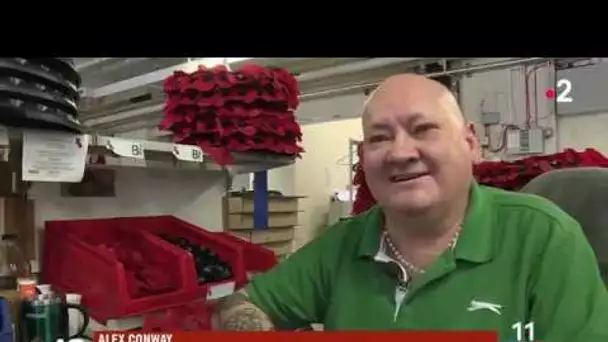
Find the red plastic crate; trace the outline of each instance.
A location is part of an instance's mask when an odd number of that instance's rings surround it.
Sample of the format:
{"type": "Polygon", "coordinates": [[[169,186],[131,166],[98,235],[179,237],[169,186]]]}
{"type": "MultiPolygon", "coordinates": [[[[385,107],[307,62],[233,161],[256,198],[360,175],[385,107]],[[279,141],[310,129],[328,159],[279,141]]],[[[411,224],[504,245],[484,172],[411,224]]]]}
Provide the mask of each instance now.
{"type": "Polygon", "coordinates": [[[232,242],[242,247],[245,255],[247,256],[244,261],[245,262],[244,266],[247,274],[245,282],[237,284],[237,288],[243,286],[246,284],[250,274],[265,272],[274,267],[278,263],[277,258],[274,252],[261,246],[250,243],[229,233],[216,233],[222,236],[222,238],[232,242]]]}
{"type": "Polygon", "coordinates": [[[101,219],[61,221],[48,221],[45,228],[43,254],[43,279],[61,290],[82,293],[83,303],[89,310],[92,317],[101,322],[111,318],[119,318],[176,306],[201,298],[217,296],[219,292],[231,291],[225,285],[234,287],[247,282],[247,273],[245,269],[245,249],[242,245],[219,234],[209,232],[171,216],[154,216],[152,217],[132,217],[101,219]],[[155,268],[176,280],[175,291],[141,298],[135,298],[129,294],[126,273],[123,265],[95,245],[116,240],[117,233],[122,237],[131,237],[134,249],[143,249],[147,258],[141,262],[148,262],[148,255],[151,262],[155,263],[155,268]],[[191,255],[185,251],[158,237],[157,234],[165,234],[169,236],[181,236],[212,250],[232,268],[234,278],[226,281],[198,286],[196,279],[196,273],[191,255]]]}
{"type": "Polygon", "coordinates": [[[240,244],[227,239],[223,236],[216,233],[210,232],[175,217],[166,215],[168,216],[155,216],[123,218],[117,218],[115,222],[125,229],[137,229],[148,233],[157,237],[159,241],[168,247],[176,250],[183,251],[178,247],[169,243],[157,236],[161,234],[171,237],[183,237],[194,243],[211,249],[218,255],[220,259],[227,263],[231,269],[233,274],[233,278],[225,281],[217,282],[206,285],[199,286],[198,291],[199,295],[205,297],[213,297],[216,295],[212,292],[215,288],[225,293],[226,287],[217,286],[225,283],[229,288],[231,283],[234,287],[247,281],[247,273],[245,267],[245,260],[253,256],[245,255],[245,248],[240,244]]]}
{"type": "Polygon", "coordinates": [[[210,303],[201,300],[151,313],[145,315],[142,330],[147,331],[206,331],[211,330],[211,316],[213,311],[213,307],[207,304],[210,303]]]}
{"type": "Polygon", "coordinates": [[[113,219],[101,220],[50,221],[45,224],[42,279],[62,291],[79,293],[83,295],[83,303],[88,309],[92,317],[101,322],[111,318],[116,318],[133,315],[152,309],[172,306],[178,303],[185,303],[196,297],[196,287],[192,285],[196,280],[196,275],[192,266],[192,257],[187,253],[183,253],[167,247],[156,239],[136,231],[128,231],[115,224],[113,219]],[[129,290],[129,285],[134,283],[127,281],[127,272],[124,265],[114,255],[98,246],[116,241],[120,241],[124,249],[128,249],[133,254],[141,255],[144,262],[156,271],[164,273],[163,282],[163,291],[150,296],[138,296],[129,290]]]}

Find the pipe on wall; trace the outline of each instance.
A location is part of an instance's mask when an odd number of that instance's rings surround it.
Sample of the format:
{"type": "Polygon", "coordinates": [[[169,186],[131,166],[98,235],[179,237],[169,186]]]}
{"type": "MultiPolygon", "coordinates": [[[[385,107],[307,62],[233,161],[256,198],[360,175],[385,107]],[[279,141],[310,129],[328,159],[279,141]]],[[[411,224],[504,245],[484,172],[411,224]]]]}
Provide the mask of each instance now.
{"type": "Polygon", "coordinates": [[[296,77],[299,83],[309,82],[331,77],[365,71],[389,66],[399,64],[411,62],[418,60],[420,58],[372,58],[364,60],[340,65],[321,69],[304,73],[301,75],[296,77]]]}
{"type": "MultiPolygon", "coordinates": [[[[535,58],[519,58],[503,61],[488,63],[450,70],[421,74],[429,77],[448,76],[497,70],[508,68],[519,65],[534,64],[544,63],[554,58],[533,57],[535,58]]],[[[333,95],[337,95],[346,92],[355,91],[377,86],[380,82],[375,82],[373,83],[356,84],[350,86],[332,89],[311,93],[304,94],[299,97],[302,101],[314,99],[333,95]]]]}

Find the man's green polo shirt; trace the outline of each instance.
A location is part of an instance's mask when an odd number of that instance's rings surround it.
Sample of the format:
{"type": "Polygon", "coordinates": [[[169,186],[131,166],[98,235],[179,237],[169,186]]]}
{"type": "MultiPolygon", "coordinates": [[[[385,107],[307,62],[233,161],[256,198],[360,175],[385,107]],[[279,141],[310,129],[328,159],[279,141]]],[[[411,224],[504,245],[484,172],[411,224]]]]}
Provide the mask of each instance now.
{"type": "Polygon", "coordinates": [[[446,252],[406,289],[405,300],[399,305],[398,293],[403,287],[394,275],[394,266],[379,259],[381,211],[376,208],[330,227],[318,238],[303,247],[274,269],[253,279],[246,289],[251,301],[267,313],[277,327],[287,329],[300,328],[312,323],[323,323],[326,330],[396,330],[411,329],[434,330],[498,330],[502,342],[516,339],[516,326],[532,322],[535,340],[555,342],[608,342],[608,294],[599,273],[595,257],[579,225],[569,216],[547,200],[531,195],[503,191],[472,184],[471,198],[460,236],[454,249],[446,252]]]}

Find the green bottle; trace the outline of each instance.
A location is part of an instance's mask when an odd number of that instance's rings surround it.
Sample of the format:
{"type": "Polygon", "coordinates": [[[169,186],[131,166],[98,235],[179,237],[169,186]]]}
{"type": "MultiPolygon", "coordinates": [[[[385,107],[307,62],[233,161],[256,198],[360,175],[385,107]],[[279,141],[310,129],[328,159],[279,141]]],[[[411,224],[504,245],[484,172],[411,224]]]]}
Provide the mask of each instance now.
{"type": "Polygon", "coordinates": [[[63,319],[61,302],[54,298],[45,298],[38,296],[34,299],[21,301],[21,318],[18,331],[19,335],[19,342],[55,342],[65,334],[61,330],[64,325],[63,319]]]}
{"type": "Polygon", "coordinates": [[[52,294],[40,294],[29,300],[25,300],[21,302],[20,318],[17,323],[17,342],[55,342],[59,339],[66,341],[72,338],[81,337],[88,325],[89,319],[88,315],[83,307],[76,304],[66,303],[61,296],[55,296],[52,294]],[[69,323],[68,308],[79,310],[83,317],[83,324],[77,333],[73,336],[69,336],[69,323]]]}

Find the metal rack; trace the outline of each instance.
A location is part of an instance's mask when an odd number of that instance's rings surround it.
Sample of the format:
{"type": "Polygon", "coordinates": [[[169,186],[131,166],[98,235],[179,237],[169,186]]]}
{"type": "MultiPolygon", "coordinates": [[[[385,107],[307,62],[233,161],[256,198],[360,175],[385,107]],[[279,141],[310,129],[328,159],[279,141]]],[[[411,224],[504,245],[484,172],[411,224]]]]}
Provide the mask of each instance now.
{"type": "MultiPolygon", "coordinates": [[[[231,154],[235,162],[230,165],[220,166],[203,153],[200,147],[166,142],[112,137],[97,135],[80,135],[81,140],[88,142],[88,157],[105,156],[103,163],[99,162],[94,158],[90,158],[86,161],[87,167],[139,167],[157,169],[190,170],[197,171],[227,171],[232,175],[252,173],[289,165],[295,162],[295,158],[290,156],[256,153],[236,152],[231,154]]],[[[9,135],[5,130],[0,135],[0,149],[6,151],[17,146],[11,145],[9,141],[19,140],[24,131],[11,131],[9,135]]],[[[55,133],[69,135],[65,133],[55,133]]]]}
{"type": "MultiPolygon", "coordinates": [[[[86,168],[140,168],[174,170],[178,172],[203,172],[224,173],[230,178],[235,175],[251,173],[255,173],[255,182],[254,214],[256,228],[262,229],[266,227],[268,216],[267,170],[289,165],[294,163],[295,157],[257,153],[231,153],[234,161],[231,165],[222,166],[216,163],[198,147],[194,146],[165,142],[113,137],[91,134],[78,135],[67,133],[12,129],[4,129],[0,126],[0,151],[6,156],[11,151],[24,152],[28,143],[27,135],[39,133],[41,138],[48,134],[81,139],[88,150],[84,155],[86,168]],[[98,161],[98,156],[103,156],[103,162],[98,161]]],[[[122,330],[140,327],[142,323],[142,316],[109,320],[103,327],[93,321],[92,326],[96,329],[109,329],[122,330]]],[[[224,296],[232,293],[226,290],[216,296],[224,296]]],[[[50,139],[49,144],[54,142],[50,139]]]]}
{"type": "Polygon", "coordinates": [[[289,165],[296,161],[293,157],[260,153],[233,152],[234,163],[226,166],[221,166],[206,156],[200,148],[195,146],[154,141],[119,138],[96,135],[92,135],[90,139],[89,150],[93,153],[106,156],[104,165],[91,165],[102,167],[106,166],[141,167],[184,170],[217,171],[229,171],[232,175],[257,172],[289,165]],[[116,143],[127,144],[142,152],[145,157],[141,159],[123,155],[113,147],[116,143]]]}
{"type": "MultiPolygon", "coordinates": [[[[46,156],[38,163],[42,167],[32,176],[22,177],[26,181],[69,182],[78,182],[82,177],[86,168],[141,168],[188,171],[195,172],[220,172],[226,175],[226,191],[229,191],[233,176],[241,174],[254,174],[254,213],[256,229],[266,229],[268,220],[268,187],[267,170],[290,165],[295,162],[295,157],[282,155],[253,152],[232,153],[233,163],[226,165],[219,165],[206,155],[200,147],[166,142],[122,138],[97,135],[78,135],[67,133],[35,131],[5,130],[0,133],[0,150],[6,161],[9,149],[22,148],[24,157],[29,143],[27,137],[32,134],[45,134],[40,140],[53,144],[55,137],[71,139],[83,144],[87,149],[86,153],[80,152],[84,160],[76,159],[76,163],[70,168],[81,168],[72,172],[67,172],[67,177],[55,176],[49,176],[48,168],[56,167],[56,163],[48,160],[46,156]]],[[[61,159],[61,152],[50,158],[61,159]]],[[[53,154],[42,150],[41,155],[53,154]]],[[[21,168],[26,168],[25,163],[21,168]]]]}

